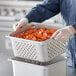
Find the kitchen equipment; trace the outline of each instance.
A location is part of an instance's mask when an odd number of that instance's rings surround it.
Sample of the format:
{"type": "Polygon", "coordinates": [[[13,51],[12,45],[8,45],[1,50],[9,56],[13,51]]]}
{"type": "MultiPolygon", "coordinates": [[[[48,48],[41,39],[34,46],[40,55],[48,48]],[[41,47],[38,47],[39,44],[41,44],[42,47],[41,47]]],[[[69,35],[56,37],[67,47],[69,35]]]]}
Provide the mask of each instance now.
{"type": "MultiPolygon", "coordinates": [[[[13,50],[14,51],[14,55],[20,57],[29,59],[43,62],[46,62],[51,60],[57,56],[63,53],[64,53],[66,48],[65,49],[65,44],[63,42],[59,41],[57,41],[51,38],[45,41],[40,42],[36,41],[29,40],[25,39],[18,38],[10,36],[6,36],[11,39],[13,50]]],[[[43,25],[41,26],[42,25],[38,26],[35,26],[35,28],[38,28],[43,27],[43,25]]],[[[48,25],[44,27],[51,29],[49,25],[48,25]]],[[[16,35],[19,31],[20,34],[21,31],[24,32],[21,30],[17,30],[16,33],[17,31],[16,35]]],[[[25,25],[24,29],[26,27],[25,25]]]]}
{"type": "Polygon", "coordinates": [[[18,57],[13,58],[11,60],[12,61],[12,65],[13,65],[13,74],[14,74],[14,76],[66,76],[66,59],[63,56],[60,56],[50,61],[49,64],[46,64],[46,65],[41,64],[41,65],[36,63],[36,64],[32,62],[32,60],[29,63],[28,58],[27,61],[24,58],[18,58],[18,57]],[[32,62],[32,63],[31,63],[32,62]]]}

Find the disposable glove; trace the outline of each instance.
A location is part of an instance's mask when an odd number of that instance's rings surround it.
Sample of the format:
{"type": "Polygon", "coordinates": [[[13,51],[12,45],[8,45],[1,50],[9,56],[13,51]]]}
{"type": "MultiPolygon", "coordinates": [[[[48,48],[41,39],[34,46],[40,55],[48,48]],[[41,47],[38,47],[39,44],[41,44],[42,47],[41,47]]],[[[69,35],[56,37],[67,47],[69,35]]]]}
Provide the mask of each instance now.
{"type": "Polygon", "coordinates": [[[17,29],[17,30],[10,34],[10,36],[14,36],[12,37],[16,36],[21,33],[35,26],[35,25],[26,24],[28,25],[26,26],[22,26],[22,28],[17,29]]]}
{"type": "Polygon", "coordinates": [[[28,24],[28,19],[27,18],[23,18],[18,22],[13,25],[14,32],[15,31],[19,28],[23,27],[23,26],[28,24]]]}
{"type": "Polygon", "coordinates": [[[64,43],[68,41],[71,36],[76,33],[76,31],[72,26],[69,26],[62,28],[56,31],[52,36],[52,38],[54,38],[56,40],[64,42],[64,43]]]}

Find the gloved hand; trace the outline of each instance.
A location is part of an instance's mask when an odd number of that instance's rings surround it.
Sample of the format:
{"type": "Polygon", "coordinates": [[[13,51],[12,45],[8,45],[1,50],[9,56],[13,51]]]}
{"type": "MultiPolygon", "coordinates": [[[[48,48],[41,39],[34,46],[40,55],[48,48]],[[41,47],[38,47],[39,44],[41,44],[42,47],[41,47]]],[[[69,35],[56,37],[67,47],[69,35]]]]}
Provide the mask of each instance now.
{"type": "Polygon", "coordinates": [[[10,34],[10,36],[13,36],[14,37],[23,32],[35,26],[35,25],[26,24],[28,25],[26,26],[22,26],[22,28],[17,29],[17,30],[10,34]]]}
{"type": "Polygon", "coordinates": [[[23,27],[23,26],[28,24],[28,19],[27,18],[23,18],[18,22],[13,25],[14,32],[15,31],[19,28],[23,27]]]}
{"type": "Polygon", "coordinates": [[[64,42],[67,42],[72,35],[76,33],[76,31],[72,26],[69,26],[62,28],[56,31],[52,36],[52,39],[53,37],[56,41],[57,40],[64,42]]]}

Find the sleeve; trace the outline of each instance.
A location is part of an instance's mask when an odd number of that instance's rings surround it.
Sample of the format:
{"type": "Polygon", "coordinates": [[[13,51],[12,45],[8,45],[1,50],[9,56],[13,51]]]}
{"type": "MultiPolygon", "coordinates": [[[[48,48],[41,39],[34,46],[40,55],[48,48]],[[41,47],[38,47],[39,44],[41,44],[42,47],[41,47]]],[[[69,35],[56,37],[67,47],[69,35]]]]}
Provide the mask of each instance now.
{"type": "Polygon", "coordinates": [[[73,27],[73,29],[74,27],[76,31],[76,23],[72,25],[73,27]]]}
{"type": "Polygon", "coordinates": [[[41,22],[54,16],[60,12],[60,5],[59,0],[45,0],[41,3],[43,4],[38,4],[36,7],[32,8],[32,10],[24,17],[28,18],[29,22],[41,22]]]}

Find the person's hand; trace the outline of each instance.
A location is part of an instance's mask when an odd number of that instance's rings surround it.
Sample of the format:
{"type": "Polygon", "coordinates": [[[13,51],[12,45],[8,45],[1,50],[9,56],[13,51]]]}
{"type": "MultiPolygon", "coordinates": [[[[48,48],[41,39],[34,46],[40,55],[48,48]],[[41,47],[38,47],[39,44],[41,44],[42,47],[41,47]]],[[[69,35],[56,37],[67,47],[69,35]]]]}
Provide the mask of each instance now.
{"type": "Polygon", "coordinates": [[[27,26],[22,26],[22,28],[17,29],[17,30],[10,34],[10,36],[13,36],[14,37],[23,32],[35,26],[36,25],[27,24],[27,26]]]}
{"type": "Polygon", "coordinates": [[[14,32],[15,31],[19,28],[23,27],[23,26],[28,24],[28,19],[27,18],[23,18],[18,22],[13,25],[14,32]]]}
{"type": "Polygon", "coordinates": [[[76,33],[76,31],[72,26],[68,26],[63,28],[62,28],[58,30],[53,34],[52,38],[56,40],[62,41],[63,42],[67,42],[72,35],[76,33]]]}
{"type": "Polygon", "coordinates": [[[20,25],[21,26],[16,25],[18,26],[14,25],[15,29],[15,31],[14,32],[10,34],[10,36],[14,36],[13,37],[17,35],[22,32],[24,32],[24,31],[29,29],[32,28],[36,28],[41,27],[41,24],[40,23],[33,22],[25,24],[28,26],[20,25]],[[16,26],[16,27],[15,28],[15,26],[16,26]]]}

